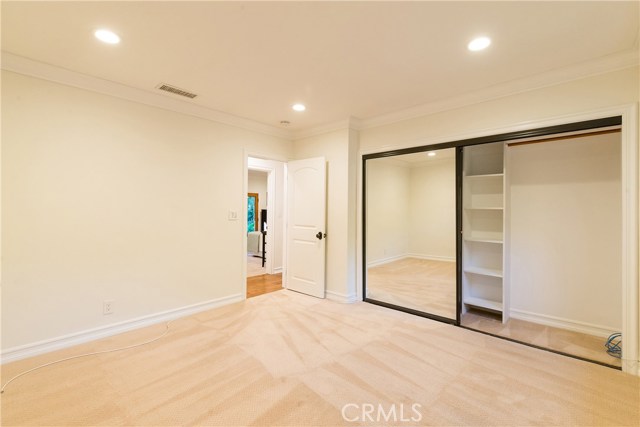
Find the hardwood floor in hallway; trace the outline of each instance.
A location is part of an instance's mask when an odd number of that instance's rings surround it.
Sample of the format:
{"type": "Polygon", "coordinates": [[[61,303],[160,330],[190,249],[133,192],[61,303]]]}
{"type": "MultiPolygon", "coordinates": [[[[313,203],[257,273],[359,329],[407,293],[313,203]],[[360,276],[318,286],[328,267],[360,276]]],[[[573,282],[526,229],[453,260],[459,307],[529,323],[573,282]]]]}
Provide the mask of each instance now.
{"type": "Polygon", "coordinates": [[[266,274],[247,278],[247,298],[249,298],[283,289],[282,286],[282,273],[270,275],[266,274]]]}

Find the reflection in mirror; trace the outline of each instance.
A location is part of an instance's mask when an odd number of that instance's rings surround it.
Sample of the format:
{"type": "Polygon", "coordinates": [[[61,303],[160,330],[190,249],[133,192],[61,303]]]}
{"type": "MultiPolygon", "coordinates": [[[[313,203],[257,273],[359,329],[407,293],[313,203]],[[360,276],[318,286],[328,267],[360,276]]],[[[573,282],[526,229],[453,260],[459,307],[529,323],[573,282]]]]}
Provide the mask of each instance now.
{"type": "Polygon", "coordinates": [[[366,263],[367,267],[366,298],[450,319],[456,319],[456,181],[455,148],[366,160],[366,263]]]}

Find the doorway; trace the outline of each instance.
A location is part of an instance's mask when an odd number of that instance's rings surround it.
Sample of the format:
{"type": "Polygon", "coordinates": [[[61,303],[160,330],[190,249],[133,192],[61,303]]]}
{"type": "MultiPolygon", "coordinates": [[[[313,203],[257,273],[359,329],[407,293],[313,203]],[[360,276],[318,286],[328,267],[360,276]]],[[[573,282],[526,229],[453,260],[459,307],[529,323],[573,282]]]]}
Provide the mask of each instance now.
{"type": "Polygon", "coordinates": [[[268,205],[266,204],[268,191],[268,180],[270,172],[249,169],[248,173],[247,214],[246,212],[247,232],[247,277],[259,276],[267,273],[267,246],[266,241],[268,226],[268,205]]]}
{"type": "Polygon", "coordinates": [[[284,162],[248,157],[247,162],[246,190],[245,194],[246,202],[246,212],[244,217],[246,234],[245,258],[246,262],[246,297],[249,298],[283,289],[282,271],[283,267],[283,241],[284,222],[283,218],[284,174],[284,162]]]}

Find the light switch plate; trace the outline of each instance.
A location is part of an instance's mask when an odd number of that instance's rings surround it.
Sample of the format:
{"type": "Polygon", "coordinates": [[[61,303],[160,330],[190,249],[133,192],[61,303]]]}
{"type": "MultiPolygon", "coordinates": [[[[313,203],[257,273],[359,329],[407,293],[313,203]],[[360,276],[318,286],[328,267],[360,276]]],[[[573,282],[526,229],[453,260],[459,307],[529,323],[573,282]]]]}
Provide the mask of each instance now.
{"type": "Polygon", "coordinates": [[[234,221],[238,219],[238,212],[234,210],[229,210],[229,213],[228,218],[230,221],[234,221]]]}

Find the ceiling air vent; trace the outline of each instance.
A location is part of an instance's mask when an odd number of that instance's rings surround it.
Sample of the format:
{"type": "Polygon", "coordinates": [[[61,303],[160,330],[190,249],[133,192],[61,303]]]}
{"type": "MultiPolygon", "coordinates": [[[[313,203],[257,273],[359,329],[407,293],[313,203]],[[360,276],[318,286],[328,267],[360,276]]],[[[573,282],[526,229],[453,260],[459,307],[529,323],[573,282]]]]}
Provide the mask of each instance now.
{"type": "Polygon", "coordinates": [[[196,97],[197,95],[193,93],[177,88],[177,87],[162,83],[157,86],[157,90],[158,89],[178,95],[190,98],[192,99],[196,97]]]}

